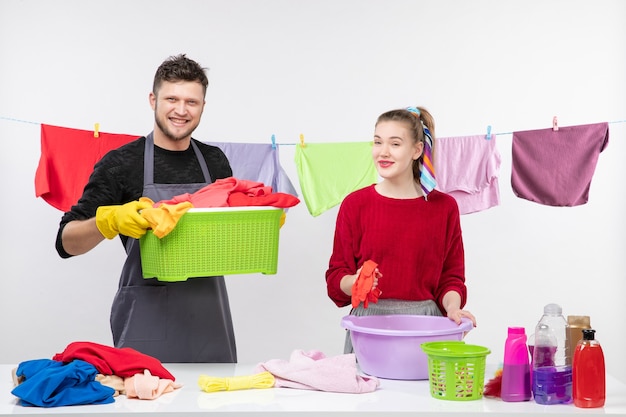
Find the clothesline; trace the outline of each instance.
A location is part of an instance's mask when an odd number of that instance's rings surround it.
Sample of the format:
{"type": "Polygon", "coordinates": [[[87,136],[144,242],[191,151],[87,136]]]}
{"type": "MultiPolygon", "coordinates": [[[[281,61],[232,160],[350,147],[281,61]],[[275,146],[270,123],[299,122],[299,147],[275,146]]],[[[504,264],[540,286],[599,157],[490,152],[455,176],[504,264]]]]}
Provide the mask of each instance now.
{"type": "MultiPolygon", "coordinates": [[[[3,120],[12,121],[21,123],[30,124],[40,125],[41,123],[3,116],[0,116],[0,119],[3,120]]],[[[292,146],[304,144],[304,138],[301,133],[299,143],[276,143],[274,134],[271,140],[273,145],[288,146],[292,146]]],[[[491,125],[490,127],[489,125],[487,134],[498,136],[511,135],[515,132],[496,132],[494,133],[490,132],[491,125]]],[[[606,123],[610,124],[626,123],[626,119],[620,120],[610,121],[606,123]]]]}
{"type": "MultiPolygon", "coordinates": [[[[518,154],[517,163],[512,165],[512,178],[518,178],[514,173],[525,172],[522,178],[530,177],[516,188],[519,197],[525,192],[528,200],[555,206],[568,206],[582,204],[587,201],[587,192],[577,190],[590,182],[597,158],[588,156],[590,147],[596,154],[603,151],[608,142],[609,126],[607,122],[568,126],[557,132],[543,129],[514,132],[513,137],[524,145],[517,147],[527,152],[523,155],[513,147],[513,155],[518,154]],[[545,179],[552,177],[555,163],[559,164],[564,178],[579,178],[582,166],[589,181],[577,181],[557,188],[566,195],[552,195],[553,184],[545,179]],[[554,135],[565,138],[554,142],[555,146],[545,150],[540,139],[545,138],[547,132],[550,137],[554,135]],[[561,158],[564,149],[568,150],[568,158],[561,158]]],[[[36,196],[41,197],[55,207],[66,211],[80,198],[80,194],[93,170],[93,166],[109,151],[123,144],[138,140],[136,136],[103,132],[95,139],[95,131],[69,128],[41,124],[42,156],[35,175],[36,196]],[[72,175],[66,175],[69,168],[72,175]]],[[[377,182],[377,170],[371,159],[371,141],[344,142],[295,146],[294,161],[303,196],[310,213],[315,216],[337,205],[351,192],[377,182]],[[348,156],[351,163],[345,163],[348,156]]],[[[480,211],[499,204],[496,179],[499,171],[499,159],[496,141],[474,136],[458,136],[456,140],[442,140],[440,146],[437,182],[438,190],[449,193],[458,201],[460,215],[480,211]],[[474,171],[462,177],[448,175],[461,165],[474,171]],[[478,190],[470,193],[463,190],[478,190]]],[[[273,190],[298,196],[291,180],[280,164],[277,146],[265,143],[205,142],[220,147],[230,163],[234,177],[252,180],[271,186],[273,190]]]]}
{"type": "MultiPolygon", "coordinates": [[[[514,132],[500,132],[494,133],[490,132],[490,127],[492,126],[489,126],[488,133],[484,136],[491,135],[495,136],[508,135],[513,135],[514,132]]],[[[292,146],[299,145],[304,143],[302,136],[301,137],[301,141],[298,143],[280,143],[281,146],[292,146]]],[[[615,121],[607,122],[608,124],[625,123],[626,123],[626,120],[617,120],[615,121]]],[[[274,139],[272,137],[272,143],[274,143],[274,139]]]]}
{"type": "Polygon", "coordinates": [[[19,119],[2,116],[0,116],[0,119],[17,122],[31,124],[40,124],[42,123],[33,122],[19,119]]]}

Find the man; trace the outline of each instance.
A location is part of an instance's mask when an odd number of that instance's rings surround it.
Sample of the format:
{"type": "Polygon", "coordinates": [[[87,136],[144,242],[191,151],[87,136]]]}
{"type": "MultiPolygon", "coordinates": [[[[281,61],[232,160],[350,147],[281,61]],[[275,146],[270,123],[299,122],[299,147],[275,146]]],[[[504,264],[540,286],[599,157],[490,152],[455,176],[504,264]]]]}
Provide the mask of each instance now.
{"type": "Polygon", "coordinates": [[[119,235],[128,255],[122,270],[118,289],[113,302],[110,320],[115,348],[130,347],[165,362],[222,362],[233,363],[237,361],[234,333],[224,276],[189,279],[184,282],[162,282],[155,279],[143,279],[138,240],[150,225],[138,212],[150,204],[138,201],[143,195],[154,201],[168,200],[177,195],[194,192],[218,179],[232,176],[232,170],[226,157],[220,149],[197,141],[190,136],[199,124],[204,107],[208,81],[204,68],[183,54],[166,59],[157,70],[149,100],[155,115],[153,132],[106,154],[95,166],[81,198],[62,218],[56,239],[56,249],[61,257],[65,258],[86,253],[105,239],[111,239],[119,235]]]}

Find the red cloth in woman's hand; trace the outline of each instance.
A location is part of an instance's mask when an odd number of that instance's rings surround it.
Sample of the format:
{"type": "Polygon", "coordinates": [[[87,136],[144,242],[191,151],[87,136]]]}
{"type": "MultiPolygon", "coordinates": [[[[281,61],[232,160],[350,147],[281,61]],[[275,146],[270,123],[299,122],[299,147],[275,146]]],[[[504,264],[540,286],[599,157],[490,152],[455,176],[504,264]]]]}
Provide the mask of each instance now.
{"type": "Polygon", "coordinates": [[[353,308],[356,308],[362,301],[364,304],[364,308],[367,308],[370,301],[376,303],[381,293],[380,289],[377,287],[372,289],[374,281],[375,272],[378,264],[371,260],[367,260],[363,265],[357,278],[352,288],[352,295],[351,299],[353,308]]]}

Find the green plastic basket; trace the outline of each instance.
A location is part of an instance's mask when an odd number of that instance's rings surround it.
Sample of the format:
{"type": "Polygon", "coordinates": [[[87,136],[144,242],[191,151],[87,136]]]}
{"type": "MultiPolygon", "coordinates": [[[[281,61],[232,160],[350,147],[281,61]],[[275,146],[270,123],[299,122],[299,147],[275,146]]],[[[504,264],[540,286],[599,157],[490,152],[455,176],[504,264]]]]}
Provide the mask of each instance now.
{"type": "Polygon", "coordinates": [[[428,355],[429,384],[431,396],[438,399],[458,401],[464,401],[480,399],[483,395],[485,366],[486,356],[491,353],[488,348],[476,345],[466,344],[462,341],[443,341],[439,342],[429,342],[421,344],[422,350],[428,355]]]}
{"type": "Polygon", "coordinates": [[[271,207],[229,207],[216,209],[190,209],[178,221],[175,228],[163,238],[159,238],[149,231],[140,239],[140,251],[143,274],[144,278],[156,278],[161,281],[184,281],[189,278],[251,273],[276,274],[277,268],[280,221],[283,209],[271,207]]]}

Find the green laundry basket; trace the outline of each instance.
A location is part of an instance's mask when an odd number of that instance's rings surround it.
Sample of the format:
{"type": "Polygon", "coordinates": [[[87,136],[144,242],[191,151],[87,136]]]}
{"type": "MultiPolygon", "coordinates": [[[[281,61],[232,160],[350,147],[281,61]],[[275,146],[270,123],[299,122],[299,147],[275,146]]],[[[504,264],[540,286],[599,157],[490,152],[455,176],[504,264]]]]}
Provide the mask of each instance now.
{"type": "Polygon", "coordinates": [[[280,219],[283,212],[281,208],[255,206],[251,207],[229,207],[209,209],[190,209],[182,216],[173,230],[163,238],[159,238],[149,231],[140,240],[140,254],[144,279],[155,278],[161,281],[184,281],[190,278],[251,273],[276,274],[277,270],[280,219]]]}
{"type": "Polygon", "coordinates": [[[482,398],[483,394],[486,356],[491,353],[488,348],[476,345],[467,344],[462,341],[442,341],[440,342],[429,342],[421,344],[421,348],[426,354],[428,358],[429,383],[431,396],[438,399],[458,401],[476,400],[482,398]]]}

